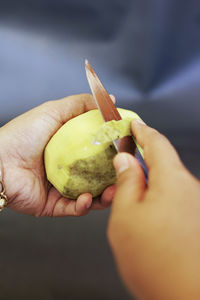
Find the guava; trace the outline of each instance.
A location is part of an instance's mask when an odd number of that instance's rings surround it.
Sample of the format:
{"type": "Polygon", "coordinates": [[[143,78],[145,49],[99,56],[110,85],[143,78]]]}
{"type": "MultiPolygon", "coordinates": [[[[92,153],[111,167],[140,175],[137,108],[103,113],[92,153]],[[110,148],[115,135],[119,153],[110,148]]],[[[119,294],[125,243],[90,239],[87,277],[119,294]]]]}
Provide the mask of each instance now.
{"type": "MultiPolygon", "coordinates": [[[[131,135],[131,121],[135,119],[139,119],[138,115],[132,111],[118,108],[118,110],[123,120],[118,121],[104,122],[103,118],[98,110],[92,110],[78,116],[70,120],[63,125],[50,140],[45,149],[44,156],[45,167],[48,180],[63,196],[72,199],[76,199],[81,194],[87,192],[91,193],[93,197],[100,195],[106,187],[116,182],[116,176],[112,161],[116,153],[116,150],[112,142],[113,140],[118,139],[124,136],[131,135]]],[[[137,142],[136,143],[140,151],[142,151],[137,142]]]]}

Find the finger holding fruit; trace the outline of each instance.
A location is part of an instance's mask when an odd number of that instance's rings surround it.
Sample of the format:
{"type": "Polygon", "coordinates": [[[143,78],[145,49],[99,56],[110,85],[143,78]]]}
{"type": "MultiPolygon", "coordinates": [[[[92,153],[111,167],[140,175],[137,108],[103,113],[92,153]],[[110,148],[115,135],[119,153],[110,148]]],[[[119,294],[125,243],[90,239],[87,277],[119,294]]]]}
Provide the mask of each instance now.
{"type": "Polygon", "coordinates": [[[8,199],[8,207],[19,212],[36,216],[63,216],[70,215],[77,216],[86,214],[93,208],[103,209],[111,204],[114,191],[114,187],[108,187],[102,195],[100,200],[93,201],[91,194],[87,192],[79,195],[76,201],[63,196],[51,185],[47,179],[44,164],[44,150],[49,141],[56,132],[67,122],[77,116],[85,113],[96,108],[92,95],[86,94],[81,94],[67,97],[60,100],[53,101],[49,101],[15,118],[0,128],[0,135],[1,141],[0,156],[1,168],[5,188],[8,199]]]}

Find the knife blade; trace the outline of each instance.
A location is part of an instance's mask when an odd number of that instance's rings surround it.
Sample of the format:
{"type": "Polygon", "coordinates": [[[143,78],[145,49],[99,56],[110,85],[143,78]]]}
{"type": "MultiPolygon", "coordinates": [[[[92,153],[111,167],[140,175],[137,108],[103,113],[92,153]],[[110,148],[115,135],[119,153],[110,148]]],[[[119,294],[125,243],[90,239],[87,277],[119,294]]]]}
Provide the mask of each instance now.
{"type": "MultiPolygon", "coordinates": [[[[89,60],[85,60],[85,65],[86,73],[89,85],[93,96],[99,110],[105,122],[112,121],[110,120],[115,120],[117,121],[122,119],[119,113],[109,95],[99,79],[97,75],[88,61],[89,60]]],[[[113,143],[117,152],[127,152],[132,154],[135,155],[136,147],[136,145],[134,141],[131,136],[126,136],[122,138],[117,140],[114,140],[113,143]]]]}
{"type": "MultiPolygon", "coordinates": [[[[86,58],[85,63],[85,67],[87,79],[94,99],[99,110],[105,122],[110,122],[108,121],[116,120],[117,121],[122,119],[118,111],[106,90],[95,72],[88,60],[86,58]]],[[[143,169],[145,176],[145,177],[147,181],[148,175],[148,170],[145,163],[143,158],[138,149],[132,137],[133,136],[125,136],[125,137],[115,140],[112,141],[114,145],[117,152],[127,152],[135,156],[138,160],[143,169]]]]}

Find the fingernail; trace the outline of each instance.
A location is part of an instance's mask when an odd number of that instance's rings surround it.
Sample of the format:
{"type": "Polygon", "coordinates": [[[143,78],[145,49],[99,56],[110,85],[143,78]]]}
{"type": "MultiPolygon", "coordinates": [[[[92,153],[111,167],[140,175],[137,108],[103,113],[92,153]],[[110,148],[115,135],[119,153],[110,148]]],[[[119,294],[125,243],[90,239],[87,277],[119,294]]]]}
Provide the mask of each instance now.
{"type": "Polygon", "coordinates": [[[134,121],[133,119],[133,124],[135,125],[139,124],[137,125],[145,125],[145,122],[143,120],[139,119],[135,119],[134,121]]]}
{"type": "Polygon", "coordinates": [[[121,153],[117,155],[114,159],[114,166],[116,170],[117,174],[120,174],[126,170],[131,166],[131,163],[129,157],[126,153],[121,153]]]}

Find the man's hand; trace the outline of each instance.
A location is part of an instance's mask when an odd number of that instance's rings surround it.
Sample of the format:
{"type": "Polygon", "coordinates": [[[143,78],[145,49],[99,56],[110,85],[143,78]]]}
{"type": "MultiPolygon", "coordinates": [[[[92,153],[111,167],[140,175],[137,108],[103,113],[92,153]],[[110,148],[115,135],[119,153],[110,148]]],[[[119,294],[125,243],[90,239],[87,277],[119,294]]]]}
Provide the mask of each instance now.
{"type": "Polygon", "coordinates": [[[80,114],[96,108],[92,95],[84,94],[69,97],[59,100],[47,102],[12,120],[0,129],[0,161],[2,166],[3,176],[7,196],[9,200],[8,207],[16,211],[36,216],[65,216],[69,215],[76,216],[84,215],[88,213],[90,209],[102,209],[110,205],[114,192],[114,186],[107,188],[99,199],[92,201],[92,195],[88,193],[80,195],[76,201],[62,197],[58,191],[47,181],[44,168],[43,153],[46,145],[55,132],[66,122],[70,119],[80,114]]]}
{"type": "Polygon", "coordinates": [[[121,274],[129,289],[139,299],[168,300],[200,299],[200,182],[191,175],[181,162],[175,150],[166,138],[155,130],[136,120],[132,125],[132,131],[138,142],[144,150],[144,157],[149,170],[149,177],[148,186],[146,186],[143,172],[138,162],[133,156],[123,153],[117,155],[113,161],[118,175],[118,181],[108,228],[108,237],[121,274]]]}

